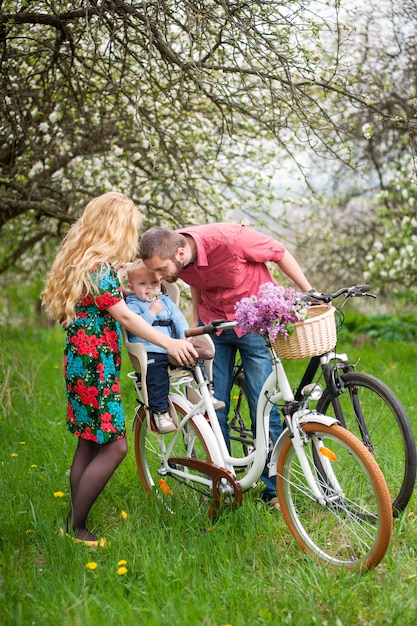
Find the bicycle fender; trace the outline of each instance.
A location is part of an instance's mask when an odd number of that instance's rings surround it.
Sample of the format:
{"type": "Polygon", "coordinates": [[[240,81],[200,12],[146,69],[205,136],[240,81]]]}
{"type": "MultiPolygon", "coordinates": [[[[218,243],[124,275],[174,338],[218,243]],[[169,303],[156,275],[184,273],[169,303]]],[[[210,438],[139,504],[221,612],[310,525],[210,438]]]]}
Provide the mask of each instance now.
{"type": "Polygon", "coordinates": [[[168,397],[168,402],[171,404],[175,403],[177,405],[187,413],[192,409],[192,403],[183,396],[182,397],[179,393],[178,395],[170,394],[168,397]]]}
{"type": "MultiPolygon", "coordinates": [[[[283,446],[290,434],[287,428],[285,428],[275,444],[271,454],[270,460],[268,464],[269,471],[268,473],[269,477],[275,476],[277,473],[277,464],[280,453],[283,446]]],[[[337,419],[320,414],[318,413],[310,412],[299,419],[299,424],[301,424],[312,422],[318,423],[329,427],[339,423],[337,419]]]]}

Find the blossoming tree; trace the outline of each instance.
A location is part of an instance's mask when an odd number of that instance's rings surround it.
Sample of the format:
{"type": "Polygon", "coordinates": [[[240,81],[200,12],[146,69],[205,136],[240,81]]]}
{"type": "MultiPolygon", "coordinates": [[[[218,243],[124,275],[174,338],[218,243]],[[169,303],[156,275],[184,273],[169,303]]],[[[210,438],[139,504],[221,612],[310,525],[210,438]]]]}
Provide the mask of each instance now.
{"type": "MultiPolygon", "coordinates": [[[[234,218],[258,221],[262,212],[270,218],[277,173],[288,158],[307,181],[309,168],[302,167],[306,153],[319,155],[322,165],[338,162],[361,168],[360,149],[381,131],[383,141],[409,138],[415,119],[410,95],[395,99],[381,72],[366,67],[362,45],[350,46],[357,26],[350,2],[321,5],[310,0],[199,1],[127,2],[120,0],[33,0],[3,0],[0,12],[0,231],[0,272],[42,269],[44,261],[90,197],[114,188],[131,195],[144,211],[146,223],[182,224],[234,218]],[[355,135],[358,121],[365,131],[355,135]]],[[[401,10],[411,10],[411,0],[403,0],[401,10]]]]}

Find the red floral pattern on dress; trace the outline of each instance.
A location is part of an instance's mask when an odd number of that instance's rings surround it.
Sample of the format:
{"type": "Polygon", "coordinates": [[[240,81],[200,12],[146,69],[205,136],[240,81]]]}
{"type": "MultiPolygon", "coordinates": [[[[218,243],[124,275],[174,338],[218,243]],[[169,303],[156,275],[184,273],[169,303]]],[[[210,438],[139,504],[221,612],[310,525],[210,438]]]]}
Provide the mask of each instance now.
{"type": "Polygon", "coordinates": [[[97,266],[92,271],[92,279],[97,287],[97,293],[85,296],[76,307],[76,318],[67,329],[67,336],[64,355],[64,370],[66,382],[68,404],[67,425],[70,431],[80,437],[103,444],[126,436],[124,417],[120,395],[121,337],[119,324],[108,313],[107,308],[113,306],[122,300],[121,288],[115,270],[106,266],[97,266]]]}
{"type": "Polygon", "coordinates": [[[96,387],[92,386],[87,388],[82,380],[78,380],[76,385],[73,386],[73,391],[78,394],[82,403],[92,406],[98,409],[99,405],[97,398],[99,391],[96,387]]]}
{"type": "Polygon", "coordinates": [[[106,343],[113,352],[117,352],[118,350],[118,343],[119,337],[117,332],[113,331],[112,332],[109,328],[105,328],[103,332],[103,336],[102,341],[106,343]]]}
{"type": "Polygon", "coordinates": [[[98,353],[97,346],[99,343],[99,339],[94,336],[88,336],[84,329],[80,329],[76,335],[72,339],[73,344],[78,347],[78,354],[82,354],[89,355],[93,358],[98,359],[98,353]]]}
{"type": "Polygon", "coordinates": [[[120,300],[121,294],[121,289],[117,298],[108,293],[102,295],[95,298],[95,301],[99,309],[107,309],[112,306],[116,305],[120,300]]]}

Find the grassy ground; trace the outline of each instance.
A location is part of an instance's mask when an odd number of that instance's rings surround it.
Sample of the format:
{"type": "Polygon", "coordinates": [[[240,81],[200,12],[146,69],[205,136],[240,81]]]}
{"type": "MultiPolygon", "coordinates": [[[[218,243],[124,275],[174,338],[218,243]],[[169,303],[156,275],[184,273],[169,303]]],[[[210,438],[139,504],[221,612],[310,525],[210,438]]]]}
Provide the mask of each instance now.
{"type": "MultiPolygon", "coordinates": [[[[183,503],[170,513],[155,501],[147,501],[136,474],[131,436],[129,432],[130,452],[96,503],[90,517],[90,528],[111,541],[111,546],[95,553],[58,535],[69,506],[68,473],[76,441],[65,429],[65,406],[61,364],[63,335],[57,328],[34,331],[23,329],[1,335],[0,378],[0,621],[3,626],[33,624],[67,626],[112,624],[155,626],[237,626],[261,624],[385,625],[417,623],[417,576],[416,571],[417,529],[415,496],[404,514],[395,522],[393,545],[377,570],[366,573],[354,573],[326,568],[305,557],[292,539],[279,514],[271,514],[257,499],[257,491],[246,495],[241,509],[225,512],[213,526],[204,515],[183,503]]],[[[417,431],[415,380],[416,347],[412,344],[375,344],[349,349],[351,358],[361,356],[359,367],[383,379],[400,396],[417,431]]],[[[123,386],[126,413],[129,425],[134,403],[133,389],[124,375],[123,386]]],[[[128,372],[128,358],[124,358],[124,373],[128,372]]]]}

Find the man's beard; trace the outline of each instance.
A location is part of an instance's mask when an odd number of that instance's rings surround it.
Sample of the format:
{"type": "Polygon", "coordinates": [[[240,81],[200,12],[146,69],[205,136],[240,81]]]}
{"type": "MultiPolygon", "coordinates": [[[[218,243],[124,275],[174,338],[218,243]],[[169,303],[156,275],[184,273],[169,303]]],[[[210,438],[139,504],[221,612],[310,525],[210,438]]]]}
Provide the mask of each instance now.
{"type": "Polygon", "coordinates": [[[176,267],[176,272],[164,278],[168,283],[173,283],[177,281],[184,266],[184,263],[175,259],[173,261],[176,267]]]}

